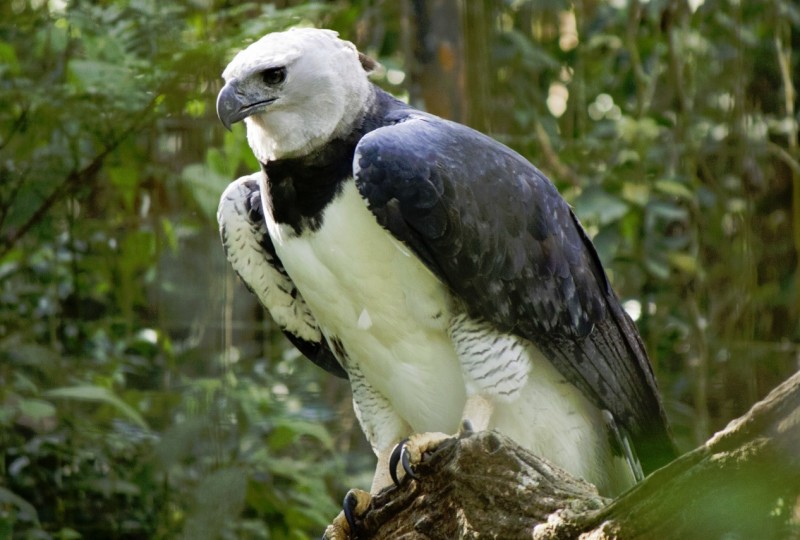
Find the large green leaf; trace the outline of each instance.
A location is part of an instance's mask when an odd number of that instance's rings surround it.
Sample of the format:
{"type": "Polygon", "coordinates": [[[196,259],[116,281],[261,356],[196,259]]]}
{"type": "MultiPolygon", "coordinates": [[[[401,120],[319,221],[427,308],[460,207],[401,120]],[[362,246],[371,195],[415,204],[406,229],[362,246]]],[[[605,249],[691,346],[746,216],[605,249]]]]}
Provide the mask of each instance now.
{"type": "Polygon", "coordinates": [[[201,164],[195,164],[185,167],[181,175],[181,179],[188,188],[191,195],[198,205],[207,219],[214,220],[219,203],[220,196],[227,185],[236,178],[224,176],[207,165],[201,164]]]}
{"type": "Polygon", "coordinates": [[[36,523],[38,524],[39,520],[38,514],[36,508],[26,500],[5,487],[0,486],[0,508],[5,504],[10,504],[17,508],[18,512],[18,517],[24,520],[36,523]]]}
{"type": "Polygon", "coordinates": [[[65,387],[48,390],[43,393],[44,396],[54,399],[69,399],[73,400],[104,403],[115,408],[127,418],[144,429],[148,429],[148,425],[139,412],[115,395],[108,389],[103,387],[91,385],[85,385],[81,386],[65,387]]]}
{"type": "Polygon", "coordinates": [[[598,188],[588,188],[574,202],[575,210],[580,219],[596,223],[602,226],[606,225],[619,219],[627,213],[629,206],[625,201],[598,188]]]}

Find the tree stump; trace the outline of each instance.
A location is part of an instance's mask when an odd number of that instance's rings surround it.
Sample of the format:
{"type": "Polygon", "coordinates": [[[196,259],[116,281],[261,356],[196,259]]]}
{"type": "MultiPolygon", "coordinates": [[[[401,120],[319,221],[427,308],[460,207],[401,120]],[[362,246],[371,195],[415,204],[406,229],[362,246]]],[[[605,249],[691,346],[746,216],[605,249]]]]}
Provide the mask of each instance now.
{"type": "Polygon", "coordinates": [[[447,442],[417,467],[418,480],[409,480],[399,487],[391,487],[376,496],[358,524],[357,535],[359,539],[481,539],[485,538],[550,540],[580,538],[595,539],[628,538],[680,539],[693,538],[761,539],[776,538],[800,539],[800,372],[774,390],[745,415],[731,423],[702,446],[673,461],[613,501],[599,496],[594,486],[573,477],[556,466],[531,454],[497,432],[472,433],[447,442]]]}

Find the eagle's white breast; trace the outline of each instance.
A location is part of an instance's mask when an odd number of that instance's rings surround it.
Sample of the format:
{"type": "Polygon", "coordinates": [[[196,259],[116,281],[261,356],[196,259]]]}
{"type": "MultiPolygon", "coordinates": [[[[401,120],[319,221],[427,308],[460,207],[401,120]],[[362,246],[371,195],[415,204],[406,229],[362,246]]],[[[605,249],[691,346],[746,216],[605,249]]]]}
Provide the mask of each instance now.
{"type": "MultiPolygon", "coordinates": [[[[352,365],[346,369],[358,369],[370,385],[387,399],[396,411],[415,432],[456,430],[466,398],[460,366],[448,333],[451,301],[447,290],[424,265],[376,222],[359,193],[353,179],[344,182],[342,193],[325,208],[321,228],[298,235],[289,227],[270,220],[271,213],[266,208],[267,224],[279,258],[313,313],[322,332],[341,341],[352,365]]],[[[360,403],[362,415],[370,415],[360,403]]]]}

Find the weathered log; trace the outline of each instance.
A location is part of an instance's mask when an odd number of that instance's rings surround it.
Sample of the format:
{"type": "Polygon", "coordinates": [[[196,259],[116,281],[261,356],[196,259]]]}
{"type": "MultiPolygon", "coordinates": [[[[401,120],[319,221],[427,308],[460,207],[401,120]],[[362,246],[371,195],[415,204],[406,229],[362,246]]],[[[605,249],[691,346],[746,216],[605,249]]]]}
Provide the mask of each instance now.
{"type": "Polygon", "coordinates": [[[704,444],[657,471],[613,501],[599,496],[595,488],[544,460],[529,453],[510,440],[494,432],[472,433],[446,443],[417,467],[418,480],[409,480],[399,487],[391,487],[376,496],[358,524],[358,538],[381,539],[526,538],[555,540],[569,538],[654,538],[658,539],[715,538],[800,538],[800,376],[799,372],[704,444]]]}

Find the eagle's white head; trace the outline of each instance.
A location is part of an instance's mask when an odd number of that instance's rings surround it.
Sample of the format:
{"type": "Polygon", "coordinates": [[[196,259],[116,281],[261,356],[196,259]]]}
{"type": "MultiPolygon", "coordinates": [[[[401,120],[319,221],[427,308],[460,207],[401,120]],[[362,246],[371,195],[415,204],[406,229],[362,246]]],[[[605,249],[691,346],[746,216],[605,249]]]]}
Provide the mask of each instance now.
{"type": "Polygon", "coordinates": [[[238,121],[245,120],[249,145],[261,163],[283,158],[306,155],[339,134],[346,132],[369,104],[372,94],[367,72],[375,65],[360,54],[352,43],[340,39],[335,31],[304,28],[269,34],[238,53],[222,74],[226,83],[217,98],[217,114],[227,128],[238,121]]]}

